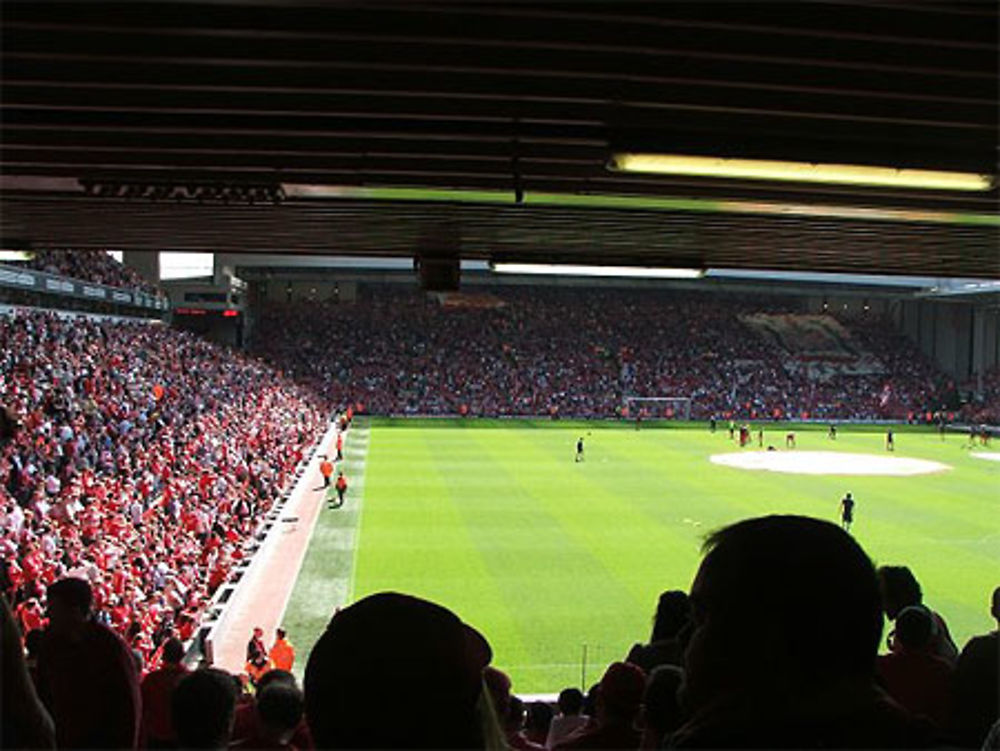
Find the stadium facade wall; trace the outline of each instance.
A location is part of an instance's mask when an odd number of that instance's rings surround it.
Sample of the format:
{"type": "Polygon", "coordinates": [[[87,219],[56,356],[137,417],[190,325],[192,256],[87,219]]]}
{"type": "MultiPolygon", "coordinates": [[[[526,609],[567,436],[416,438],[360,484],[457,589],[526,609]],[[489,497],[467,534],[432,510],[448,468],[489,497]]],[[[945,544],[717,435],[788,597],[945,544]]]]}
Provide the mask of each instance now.
{"type": "Polygon", "coordinates": [[[347,303],[354,302],[357,298],[357,281],[339,280],[296,279],[286,278],[284,279],[275,279],[257,283],[261,296],[269,303],[280,303],[298,301],[321,301],[326,302],[335,301],[347,303]]]}
{"type": "Polygon", "coordinates": [[[123,251],[122,261],[125,265],[134,269],[145,279],[154,284],[160,284],[160,260],[158,251],[123,251]]]}
{"type": "Polygon", "coordinates": [[[909,337],[945,372],[961,381],[976,377],[980,373],[1000,366],[1000,314],[997,310],[965,303],[954,303],[919,300],[906,300],[895,307],[895,319],[900,329],[909,337]]]}

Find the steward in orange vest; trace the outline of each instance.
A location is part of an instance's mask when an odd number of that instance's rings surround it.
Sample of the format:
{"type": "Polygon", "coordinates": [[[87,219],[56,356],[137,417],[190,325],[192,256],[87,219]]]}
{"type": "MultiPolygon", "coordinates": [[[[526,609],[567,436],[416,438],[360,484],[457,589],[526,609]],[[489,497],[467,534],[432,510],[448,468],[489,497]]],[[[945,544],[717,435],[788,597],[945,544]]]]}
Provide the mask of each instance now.
{"type": "Polygon", "coordinates": [[[330,479],[334,470],[334,466],[328,459],[324,457],[320,464],[320,470],[323,477],[324,485],[324,489],[330,486],[330,479]]]}
{"type": "Polygon", "coordinates": [[[295,659],[295,651],[293,646],[286,638],[286,631],[278,627],[276,631],[276,640],[269,652],[269,656],[274,668],[291,672],[295,659]]]}

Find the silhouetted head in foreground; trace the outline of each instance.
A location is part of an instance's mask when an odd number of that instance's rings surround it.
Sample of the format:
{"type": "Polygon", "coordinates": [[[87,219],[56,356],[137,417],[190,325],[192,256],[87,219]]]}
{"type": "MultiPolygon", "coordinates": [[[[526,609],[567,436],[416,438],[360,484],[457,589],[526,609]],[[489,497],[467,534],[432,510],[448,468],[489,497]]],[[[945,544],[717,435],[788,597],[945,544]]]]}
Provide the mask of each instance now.
{"type": "Polygon", "coordinates": [[[896,620],[895,637],[900,646],[907,652],[925,651],[928,647],[935,628],[935,624],[931,615],[927,608],[921,605],[908,606],[899,612],[896,620]]]}
{"type": "Polygon", "coordinates": [[[184,677],[177,685],[172,696],[172,717],[177,736],[179,749],[223,749],[227,747],[232,729],[237,695],[233,677],[224,671],[212,668],[198,669],[184,677]]]}
{"type": "Polygon", "coordinates": [[[771,516],[739,522],[713,533],[704,544],[705,555],[692,587],[693,631],[686,653],[681,699],[691,719],[679,733],[685,744],[750,745],[757,743],[789,744],[878,745],[898,736],[900,743],[913,743],[908,716],[882,702],[873,684],[875,661],[883,624],[880,594],[873,564],[855,540],[836,525],[810,518],[794,516],[771,516]]]}
{"type": "Polygon", "coordinates": [[[418,598],[395,593],[381,593],[365,598],[336,614],[310,654],[304,681],[307,717],[317,748],[472,748],[483,746],[482,672],[493,657],[485,638],[447,609],[418,598]]]}
{"type": "Polygon", "coordinates": [[[75,634],[85,627],[91,616],[93,594],[89,582],[79,578],[68,577],[59,580],[49,586],[46,593],[47,603],[47,614],[49,618],[49,628],[53,633],[64,634],[75,634]]]}
{"type": "Polygon", "coordinates": [[[688,595],[684,591],[670,590],[662,593],[659,598],[650,641],[653,642],[676,637],[679,633],[688,623],[691,613],[691,607],[688,595]]]}
{"type": "Polygon", "coordinates": [[[898,614],[905,608],[922,604],[922,591],[919,583],[910,569],[905,566],[880,566],[877,572],[883,606],[886,616],[891,620],[895,620],[898,614]]]}

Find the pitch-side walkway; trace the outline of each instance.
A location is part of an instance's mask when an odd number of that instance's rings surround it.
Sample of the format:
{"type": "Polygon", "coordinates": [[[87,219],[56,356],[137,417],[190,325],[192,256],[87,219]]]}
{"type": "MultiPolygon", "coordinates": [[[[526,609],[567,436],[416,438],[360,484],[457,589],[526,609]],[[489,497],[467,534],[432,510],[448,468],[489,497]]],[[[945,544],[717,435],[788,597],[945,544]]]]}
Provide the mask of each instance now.
{"type": "MultiPolygon", "coordinates": [[[[330,430],[309,462],[303,476],[301,489],[292,495],[254,560],[227,604],[225,615],[213,634],[213,661],[216,666],[234,673],[244,672],[246,647],[255,626],[263,627],[265,643],[271,644],[305,556],[316,520],[324,505],[325,493],[319,468],[319,454],[335,455],[336,430],[330,430]]],[[[346,436],[349,442],[353,427],[346,436]]]]}

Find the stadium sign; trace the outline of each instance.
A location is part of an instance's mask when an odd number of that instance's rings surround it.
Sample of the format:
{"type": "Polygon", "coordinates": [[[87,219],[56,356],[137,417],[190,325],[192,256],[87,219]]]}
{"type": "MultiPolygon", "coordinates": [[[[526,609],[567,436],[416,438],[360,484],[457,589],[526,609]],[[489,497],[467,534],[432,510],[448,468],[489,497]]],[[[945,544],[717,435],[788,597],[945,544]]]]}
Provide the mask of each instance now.
{"type": "Polygon", "coordinates": [[[90,300],[106,300],[139,308],[165,311],[169,309],[169,303],[165,297],[157,297],[136,291],[130,291],[98,284],[86,284],[76,280],[43,272],[0,264],[0,288],[31,289],[41,292],[90,300]]]}

